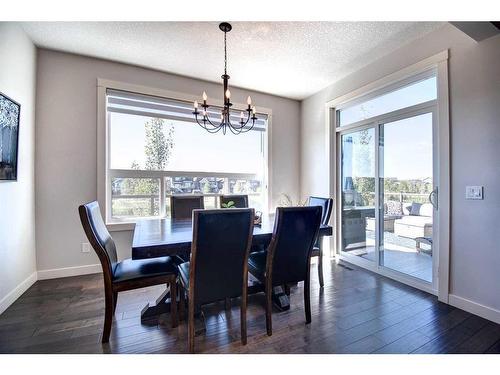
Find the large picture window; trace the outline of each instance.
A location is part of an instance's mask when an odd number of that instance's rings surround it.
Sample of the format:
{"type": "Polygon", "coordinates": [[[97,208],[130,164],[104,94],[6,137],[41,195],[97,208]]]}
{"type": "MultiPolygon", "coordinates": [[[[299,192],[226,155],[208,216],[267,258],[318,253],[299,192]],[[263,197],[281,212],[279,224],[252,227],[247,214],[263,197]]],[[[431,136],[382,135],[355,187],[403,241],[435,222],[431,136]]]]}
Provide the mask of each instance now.
{"type": "Polygon", "coordinates": [[[263,211],[267,205],[267,116],[260,113],[253,131],[240,135],[216,133],[211,135],[192,121],[192,103],[116,90],[106,89],[107,163],[106,171],[107,207],[106,215],[108,223],[131,222],[143,217],[170,217],[170,195],[204,195],[206,208],[218,207],[220,194],[248,194],[250,206],[263,211]]]}

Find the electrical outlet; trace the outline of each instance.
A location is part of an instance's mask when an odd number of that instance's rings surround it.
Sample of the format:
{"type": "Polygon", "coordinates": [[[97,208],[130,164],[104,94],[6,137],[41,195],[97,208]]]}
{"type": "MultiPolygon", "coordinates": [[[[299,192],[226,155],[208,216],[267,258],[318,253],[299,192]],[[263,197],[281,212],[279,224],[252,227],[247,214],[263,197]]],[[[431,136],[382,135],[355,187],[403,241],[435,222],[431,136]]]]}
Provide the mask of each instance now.
{"type": "Polygon", "coordinates": [[[82,253],[89,253],[90,251],[90,244],[88,243],[82,243],[81,248],[82,253]]]}
{"type": "Polygon", "coordinates": [[[483,186],[466,186],[466,199],[469,200],[482,200],[483,198],[483,186]]]}

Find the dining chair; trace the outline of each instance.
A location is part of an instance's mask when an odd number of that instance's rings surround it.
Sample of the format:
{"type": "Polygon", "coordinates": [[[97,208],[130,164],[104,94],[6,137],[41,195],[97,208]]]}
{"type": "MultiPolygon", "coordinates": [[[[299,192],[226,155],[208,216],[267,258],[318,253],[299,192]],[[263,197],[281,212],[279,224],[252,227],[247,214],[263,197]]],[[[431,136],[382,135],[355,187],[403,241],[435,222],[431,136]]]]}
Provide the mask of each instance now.
{"type": "Polygon", "coordinates": [[[95,201],[79,206],[79,215],[85,234],[96,253],[101,263],[104,279],[105,301],[105,316],[102,343],[108,342],[111,330],[113,316],[115,312],[119,292],[162,284],[168,284],[172,298],[171,309],[172,327],[176,327],[178,323],[176,299],[177,295],[176,280],[178,271],[175,260],[168,256],[142,260],[126,259],[118,262],[115,243],[110,235],[102,218],[98,203],[95,201]]]}
{"type": "Polygon", "coordinates": [[[231,209],[193,210],[193,235],[190,261],[179,265],[180,299],[181,316],[184,315],[185,292],[187,293],[188,303],[188,352],[194,353],[195,323],[194,319],[195,311],[199,311],[202,305],[230,298],[241,297],[240,311],[241,321],[241,341],[244,346],[247,342],[246,323],[248,268],[247,262],[249,250],[252,242],[254,209],[231,209]]]}
{"type": "Polygon", "coordinates": [[[227,205],[231,201],[235,204],[231,207],[238,208],[248,208],[249,204],[248,203],[248,195],[221,195],[220,198],[220,202],[221,208],[224,208],[223,205],[227,205]]]}
{"type": "Polygon", "coordinates": [[[195,209],[204,209],[204,196],[187,195],[189,196],[171,196],[171,219],[192,219],[192,211],[195,209]]]}
{"type": "Polygon", "coordinates": [[[266,327],[268,336],[272,336],[272,291],[273,287],[304,281],[304,299],[306,322],[311,323],[310,290],[310,260],[314,243],[318,235],[321,222],[321,207],[312,206],[310,207],[277,207],[276,212],[276,217],[271,241],[266,251],[254,252],[249,255],[248,264],[249,272],[263,284],[266,297],[266,327]]]}
{"type": "MultiPolygon", "coordinates": [[[[310,196],[308,202],[308,206],[322,206],[322,212],[321,225],[328,225],[330,220],[331,215],[333,206],[333,198],[326,198],[310,196]]],[[[318,276],[320,287],[324,287],[323,266],[323,253],[322,238],[318,238],[315,243],[312,253],[311,257],[318,257],[318,276]]]]}

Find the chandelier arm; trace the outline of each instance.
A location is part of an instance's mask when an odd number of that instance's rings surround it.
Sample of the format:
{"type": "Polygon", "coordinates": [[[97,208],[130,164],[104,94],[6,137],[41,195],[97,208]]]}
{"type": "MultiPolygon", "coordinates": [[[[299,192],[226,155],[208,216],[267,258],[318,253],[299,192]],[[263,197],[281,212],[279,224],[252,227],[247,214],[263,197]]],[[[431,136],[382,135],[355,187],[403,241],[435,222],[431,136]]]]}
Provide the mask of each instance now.
{"type": "Polygon", "coordinates": [[[214,125],[211,125],[214,127],[210,128],[206,126],[202,126],[203,128],[203,129],[212,134],[217,133],[219,130],[220,132],[220,127],[218,127],[214,125]]]}
{"type": "MultiPolygon", "coordinates": [[[[196,121],[200,127],[201,127],[208,132],[212,134],[217,133],[220,129],[220,127],[218,127],[215,125],[211,123],[210,124],[214,127],[212,128],[208,128],[206,125],[206,121],[203,122],[203,124],[201,123],[200,122],[196,114],[195,113],[196,121]]],[[[208,120],[208,115],[207,118],[208,120]]]]}
{"type": "Polygon", "coordinates": [[[218,125],[217,125],[213,123],[212,122],[208,116],[206,116],[206,119],[209,124],[213,127],[216,128],[220,128],[223,124],[223,122],[222,122],[218,125]]]}
{"type": "Polygon", "coordinates": [[[245,133],[249,131],[254,127],[256,118],[254,116],[250,117],[250,110],[248,113],[247,120],[242,124],[240,123],[241,126],[238,127],[242,130],[237,134],[244,133],[245,133]],[[249,122],[251,118],[252,120],[251,126],[247,127],[247,125],[249,122]]]}
{"type": "Polygon", "coordinates": [[[206,130],[207,130],[206,126],[201,124],[198,118],[198,113],[194,112],[193,113],[195,116],[196,123],[201,127],[206,130]]]}
{"type": "Polygon", "coordinates": [[[236,127],[231,125],[233,124],[230,124],[229,127],[230,131],[235,135],[239,135],[241,132],[241,127],[236,127]]]}
{"type": "MultiPolygon", "coordinates": [[[[252,121],[251,126],[245,128],[242,132],[243,133],[245,133],[251,130],[252,130],[255,125],[255,121],[256,119],[255,117],[251,117],[252,121]]],[[[245,122],[245,126],[246,126],[248,122],[248,120],[246,124],[245,122]]]]}

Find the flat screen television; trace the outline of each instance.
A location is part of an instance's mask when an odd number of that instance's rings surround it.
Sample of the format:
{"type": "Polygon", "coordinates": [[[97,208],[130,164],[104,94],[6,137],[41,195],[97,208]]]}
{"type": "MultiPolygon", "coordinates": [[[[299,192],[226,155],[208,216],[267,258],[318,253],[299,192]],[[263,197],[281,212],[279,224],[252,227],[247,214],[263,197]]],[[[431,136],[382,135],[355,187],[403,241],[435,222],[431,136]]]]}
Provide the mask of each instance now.
{"type": "Polygon", "coordinates": [[[19,139],[19,134],[20,112],[21,108],[20,104],[15,101],[4,94],[0,92],[0,181],[5,180],[17,180],[18,147],[19,139]]]}

